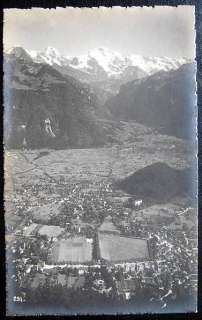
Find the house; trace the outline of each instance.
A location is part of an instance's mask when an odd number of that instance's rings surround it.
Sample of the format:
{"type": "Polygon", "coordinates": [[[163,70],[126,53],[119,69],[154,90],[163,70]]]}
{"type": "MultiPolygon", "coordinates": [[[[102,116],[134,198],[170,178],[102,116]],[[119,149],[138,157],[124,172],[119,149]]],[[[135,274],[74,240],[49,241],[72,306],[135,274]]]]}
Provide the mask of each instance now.
{"type": "Polygon", "coordinates": [[[133,293],[135,292],[136,288],[136,280],[134,279],[123,279],[123,280],[115,282],[117,293],[118,295],[123,297],[124,299],[128,300],[133,293]]]}
{"type": "Polygon", "coordinates": [[[58,273],[60,274],[57,275],[57,284],[59,284],[63,286],[66,286],[67,284],[67,279],[65,274],[58,273]]]}
{"type": "Polygon", "coordinates": [[[37,289],[39,286],[43,286],[45,284],[46,280],[46,275],[41,273],[39,273],[37,272],[34,277],[31,283],[30,287],[33,289],[37,289]]]}

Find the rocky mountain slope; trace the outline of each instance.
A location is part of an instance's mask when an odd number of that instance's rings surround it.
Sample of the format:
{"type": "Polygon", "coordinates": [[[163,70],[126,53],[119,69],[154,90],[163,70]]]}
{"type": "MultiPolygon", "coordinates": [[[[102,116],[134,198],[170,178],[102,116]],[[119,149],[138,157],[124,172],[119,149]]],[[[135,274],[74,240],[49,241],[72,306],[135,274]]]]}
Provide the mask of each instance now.
{"type": "Polygon", "coordinates": [[[195,77],[195,67],[194,62],[190,64],[185,64],[178,69],[167,72],[161,71],[145,79],[132,81],[122,86],[118,94],[107,101],[105,107],[111,110],[113,117],[123,120],[134,120],[138,122],[157,129],[161,132],[183,138],[191,137],[194,133],[194,124],[196,113],[196,109],[193,109],[194,103],[193,98],[196,90],[195,77]]]}
{"type": "Polygon", "coordinates": [[[5,144],[11,147],[20,147],[24,144],[31,148],[38,148],[46,146],[64,148],[68,146],[74,147],[99,145],[103,143],[105,138],[100,125],[97,123],[95,114],[96,106],[94,98],[90,93],[88,89],[72,77],[63,75],[48,64],[43,63],[35,63],[23,48],[16,48],[4,56],[4,99],[5,115],[4,119],[5,123],[5,144]]]}

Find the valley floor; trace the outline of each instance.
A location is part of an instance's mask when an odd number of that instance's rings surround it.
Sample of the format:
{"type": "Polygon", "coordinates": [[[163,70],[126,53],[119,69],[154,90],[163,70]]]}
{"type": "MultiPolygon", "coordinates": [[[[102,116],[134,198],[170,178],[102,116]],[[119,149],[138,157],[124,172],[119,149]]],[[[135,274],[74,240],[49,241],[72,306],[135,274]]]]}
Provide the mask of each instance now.
{"type": "MultiPolygon", "coordinates": [[[[29,237],[25,237],[25,231],[33,224],[40,230],[41,226],[57,226],[57,232],[62,234],[56,239],[66,239],[75,234],[92,238],[97,228],[103,221],[106,216],[111,216],[116,226],[126,235],[147,238],[151,232],[159,233],[159,237],[165,237],[160,233],[162,228],[168,226],[166,218],[159,223],[148,218],[149,214],[143,215],[142,210],[149,206],[142,198],[142,206],[138,208],[127,206],[127,201],[131,196],[119,190],[114,189],[113,183],[155,162],[163,162],[174,168],[182,169],[190,166],[194,158],[194,146],[185,141],[169,136],[159,134],[151,130],[139,125],[134,136],[134,127],[128,126],[125,138],[115,145],[109,145],[103,148],[55,150],[5,150],[5,193],[6,225],[8,230],[6,236],[8,250],[13,250],[16,245],[25,247],[13,261],[18,261],[19,256],[27,261],[27,268],[47,260],[51,247],[50,242],[44,244],[41,238],[36,241],[35,245],[41,247],[36,249],[33,244],[35,237],[31,231],[29,237]]],[[[176,215],[187,210],[189,200],[180,198],[163,205],[152,210],[160,217],[163,208],[171,216],[174,230],[176,226],[176,215]]],[[[22,263],[17,262],[16,271],[22,263]]],[[[186,217],[183,223],[191,219],[186,217]]],[[[159,253],[158,260],[162,258],[159,253]]]]}

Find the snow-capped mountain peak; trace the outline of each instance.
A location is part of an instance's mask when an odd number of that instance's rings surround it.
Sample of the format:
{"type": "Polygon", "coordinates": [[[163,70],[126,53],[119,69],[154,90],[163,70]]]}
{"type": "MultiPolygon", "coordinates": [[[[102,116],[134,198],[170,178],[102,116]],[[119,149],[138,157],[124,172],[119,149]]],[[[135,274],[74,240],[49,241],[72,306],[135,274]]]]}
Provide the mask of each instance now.
{"type": "Polygon", "coordinates": [[[70,66],[77,69],[84,70],[90,73],[95,65],[95,63],[106,72],[109,77],[114,76],[121,73],[125,65],[126,59],[119,53],[115,51],[112,51],[105,47],[101,47],[88,51],[87,55],[82,55],[75,57],[68,56],[66,57],[69,61],[70,66]]]}
{"type": "Polygon", "coordinates": [[[183,64],[190,62],[188,59],[184,58],[177,59],[166,57],[146,57],[139,55],[132,54],[129,58],[130,61],[133,66],[137,66],[149,74],[152,74],[156,72],[161,70],[164,71],[174,70],[178,68],[183,64]]]}
{"type": "Polygon", "coordinates": [[[104,47],[90,50],[86,55],[82,55],[74,57],[67,56],[66,58],[69,60],[69,65],[74,68],[91,73],[93,66],[92,61],[96,62],[107,74],[110,77],[114,77],[119,76],[129,67],[137,67],[145,72],[150,75],[161,70],[166,71],[176,69],[185,63],[190,62],[189,60],[184,58],[176,59],[165,57],[145,57],[140,55],[134,54],[126,56],[122,55],[118,52],[110,50],[104,47]]]}
{"type": "Polygon", "coordinates": [[[12,47],[7,50],[5,50],[5,53],[10,56],[14,56],[16,58],[27,61],[31,61],[32,59],[28,51],[27,50],[20,46],[15,46],[17,47],[12,47]]]}
{"type": "Polygon", "coordinates": [[[30,50],[28,51],[27,49],[27,51],[32,58],[35,59],[37,57],[38,53],[38,52],[34,50],[30,50]]]}
{"type": "Polygon", "coordinates": [[[117,73],[121,73],[123,68],[125,65],[125,58],[119,53],[115,51],[112,51],[106,48],[100,47],[102,48],[95,49],[89,52],[88,56],[97,60],[98,64],[109,74],[107,75],[114,75],[117,73]]]}
{"type": "Polygon", "coordinates": [[[49,46],[42,52],[38,52],[33,50],[29,51],[30,56],[32,57],[35,62],[44,63],[44,62],[50,65],[54,65],[55,64],[61,66],[64,64],[67,64],[65,57],[62,56],[58,50],[50,46],[49,46]]]}
{"type": "Polygon", "coordinates": [[[100,48],[96,48],[88,52],[88,56],[96,58],[96,59],[101,61],[103,58],[109,62],[113,61],[114,59],[119,58],[120,60],[124,60],[124,58],[121,54],[116,51],[109,50],[108,48],[104,47],[98,47],[100,48]]]}
{"type": "Polygon", "coordinates": [[[61,55],[57,49],[50,46],[48,46],[45,51],[46,54],[53,57],[60,57],[61,55]]]}
{"type": "Polygon", "coordinates": [[[105,47],[100,47],[89,51],[85,54],[76,56],[64,56],[55,48],[49,46],[42,52],[38,52],[33,50],[29,51],[20,47],[12,48],[11,52],[17,56],[28,56],[38,63],[46,63],[53,66],[56,65],[60,67],[68,66],[76,70],[84,72],[97,78],[120,78],[123,73],[129,70],[133,70],[134,67],[149,75],[162,70],[165,71],[173,70],[179,68],[181,65],[192,61],[185,58],[176,59],[167,57],[148,57],[135,54],[127,55],[123,55],[116,51],[111,50],[105,47]]]}

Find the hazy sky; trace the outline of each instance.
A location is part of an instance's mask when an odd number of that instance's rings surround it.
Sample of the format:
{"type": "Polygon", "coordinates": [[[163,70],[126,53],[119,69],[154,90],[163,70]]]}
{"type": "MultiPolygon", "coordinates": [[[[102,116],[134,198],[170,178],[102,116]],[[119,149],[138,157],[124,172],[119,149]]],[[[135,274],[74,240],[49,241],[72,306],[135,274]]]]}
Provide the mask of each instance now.
{"type": "Polygon", "coordinates": [[[64,54],[71,55],[85,54],[89,50],[104,46],[124,54],[142,54],[140,55],[179,57],[183,56],[193,58],[195,57],[195,31],[194,27],[195,19],[193,6],[180,6],[178,7],[159,7],[151,8],[143,7],[123,8],[119,7],[107,8],[68,8],[46,9],[35,8],[33,9],[6,9],[4,12],[4,44],[5,48],[9,48],[13,46],[19,45],[31,50],[44,50],[48,45],[56,48],[64,54]]]}

